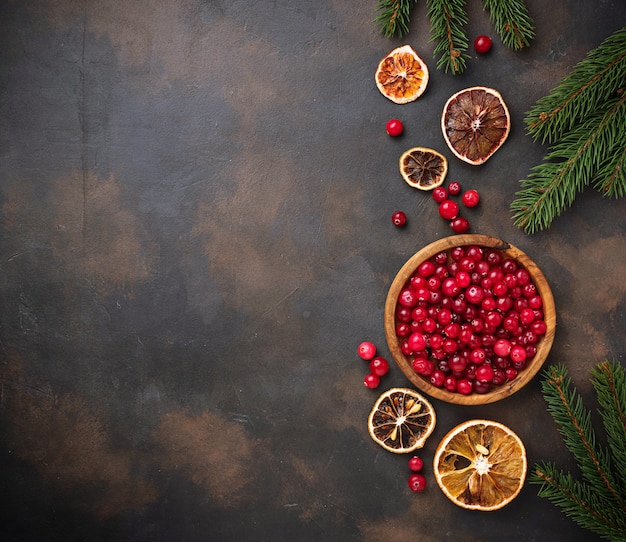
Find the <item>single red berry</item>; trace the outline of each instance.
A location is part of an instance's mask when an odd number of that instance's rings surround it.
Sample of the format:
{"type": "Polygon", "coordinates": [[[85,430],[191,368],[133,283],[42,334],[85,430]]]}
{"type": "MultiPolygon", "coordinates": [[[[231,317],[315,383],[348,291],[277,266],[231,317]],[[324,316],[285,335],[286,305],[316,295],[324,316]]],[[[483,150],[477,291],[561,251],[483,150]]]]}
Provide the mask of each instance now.
{"type": "Polygon", "coordinates": [[[459,211],[459,207],[457,203],[451,200],[447,199],[440,203],[439,212],[440,216],[447,220],[451,220],[457,217],[459,211]]]}
{"type": "Polygon", "coordinates": [[[386,124],[386,130],[388,134],[393,137],[400,136],[403,132],[403,124],[400,120],[396,119],[390,119],[386,124]]]}
{"type": "Polygon", "coordinates": [[[409,476],[408,483],[411,491],[416,492],[420,492],[426,490],[426,478],[420,474],[416,473],[409,476]]]}
{"type": "Polygon", "coordinates": [[[404,212],[400,211],[395,211],[392,216],[392,220],[393,224],[397,227],[402,227],[406,225],[407,219],[406,215],[404,212]]]}
{"type": "Polygon", "coordinates": [[[474,43],[474,47],[477,53],[483,54],[488,52],[492,46],[492,41],[490,37],[485,35],[480,35],[475,39],[474,43]]]}
{"type": "Polygon", "coordinates": [[[368,361],[372,360],[376,354],[376,348],[374,344],[368,341],[363,341],[358,347],[358,354],[361,359],[368,361]]]}
{"type": "Polygon", "coordinates": [[[388,373],[389,367],[388,361],[384,357],[377,356],[371,360],[369,365],[371,373],[377,376],[381,377],[388,373]]]}
{"type": "Polygon", "coordinates": [[[364,383],[365,387],[372,389],[376,388],[379,386],[380,382],[380,377],[376,375],[370,373],[364,377],[364,383]]]}
{"type": "Polygon", "coordinates": [[[442,202],[448,198],[448,192],[445,188],[440,186],[433,189],[432,192],[433,199],[438,203],[442,202]]]}
{"type": "Polygon", "coordinates": [[[418,472],[422,470],[423,466],[423,461],[420,457],[416,456],[414,456],[409,459],[408,464],[410,470],[414,472],[418,472]]]}
{"type": "Polygon", "coordinates": [[[460,183],[456,181],[453,181],[449,183],[448,187],[448,191],[450,195],[458,195],[461,191],[461,187],[460,183]]]}
{"type": "Polygon", "coordinates": [[[466,218],[462,217],[457,217],[452,220],[450,224],[452,229],[456,233],[463,233],[467,232],[470,228],[470,223],[466,218]]]}
{"type": "Polygon", "coordinates": [[[470,189],[465,192],[462,196],[462,203],[467,207],[471,208],[477,206],[480,200],[480,197],[478,191],[474,189],[470,189]]]}

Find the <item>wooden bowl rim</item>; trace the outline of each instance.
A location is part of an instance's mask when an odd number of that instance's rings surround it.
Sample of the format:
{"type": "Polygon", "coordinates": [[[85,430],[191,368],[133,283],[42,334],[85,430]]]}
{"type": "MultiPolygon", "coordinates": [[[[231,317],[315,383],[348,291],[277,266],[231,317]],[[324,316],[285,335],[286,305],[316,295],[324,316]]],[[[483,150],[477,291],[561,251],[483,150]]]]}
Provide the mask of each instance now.
{"type": "Polygon", "coordinates": [[[556,329],[556,312],[553,294],[543,273],[531,258],[517,247],[499,238],[478,234],[461,234],[442,238],[426,246],[413,255],[401,268],[392,282],[386,300],[384,312],[384,325],[387,344],[395,362],[413,385],[430,396],[448,403],[467,405],[479,405],[492,403],[513,395],[531,381],[545,363],[553,343],[556,329]],[[506,383],[485,394],[464,395],[436,387],[415,372],[410,362],[401,351],[399,341],[395,333],[395,316],[397,301],[400,292],[414,273],[419,264],[440,252],[458,246],[469,246],[472,245],[495,249],[515,259],[527,269],[542,298],[544,317],[547,327],[546,333],[537,343],[537,352],[531,363],[513,380],[506,383]]]}

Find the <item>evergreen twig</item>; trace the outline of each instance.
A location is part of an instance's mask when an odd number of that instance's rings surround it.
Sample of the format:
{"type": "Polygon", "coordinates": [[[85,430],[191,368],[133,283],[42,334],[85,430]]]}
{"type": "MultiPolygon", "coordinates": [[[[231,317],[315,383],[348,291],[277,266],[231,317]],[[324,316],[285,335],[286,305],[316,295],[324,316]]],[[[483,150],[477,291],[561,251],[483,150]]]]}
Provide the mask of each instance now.
{"type": "Polygon", "coordinates": [[[409,32],[410,13],[413,6],[418,0],[378,0],[377,10],[378,14],[374,21],[379,27],[384,36],[388,38],[396,37],[400,38],[409,32]]]}
{"type": "Polygon", "coordinates": [[[561,140],[553,145],[541,164],[534,167],[526,180],[520,181],[522,189],[516,193],[516,198],[511,205],[514,223],[530,234],[549,227],[552,221],[572,204],[577,194],[592,182],[607,195],[618,196],[626,191],[625,163],[624,156],[626,144],[626,92],[619,97],[607,102],[584,122],[563,135],[561,140]]]}
{"type": "Polygon", "coordinates": [[[505,46],[517,50],[529,46],[530,42],[534,37],[534,23],[523,0],[484,0],[484,9],[490,12],[490,19],[505,46]]]}
{"type": "Polygon", "coordinates": [[[605,361],[592,372],[593,384],[597,394],[608,442],[608,448],[601,447],[596,441],[596,436],[591,423],[591,412],[585,408],[581,398],[572,384],[563,365],[551,366],[544,374],[542,389],[550,412],[558,426],[567,447],[579,465],[583,480],[576,480],[572,474],[561,471],[552,463],[537,464],[530,477],[530,482],[541,486],[538,493],[560,507],[564,513],[582,527],[610,540],[626,540],[626,495],[623,481],[626,476],[626,452],[624,445],[626,414],[626,372],[620,364],[605,361]]]}
{"type": "Polygon", "coordinates": [[[466,62],[469,57],[467,53],[468,41],[464,26],[468,20],[465,8],[465,0],[427,0],[427,12],[430,19],[431,29],[431,41],[436,43],[433,53],[438,58],[437,69],[443,69],[446,73],[450,71],[453,75],[461,73],[466,69],[466,62]]]}
{"type": "Polygon", "coordinates": [[[611,35],[574,67],[572,71],[546,96],[540,99],[527,114],[525,120],[528,132],[535,140],[554,142],[566,132],[582,121],[626,84],[626,26],[611,35]]]}

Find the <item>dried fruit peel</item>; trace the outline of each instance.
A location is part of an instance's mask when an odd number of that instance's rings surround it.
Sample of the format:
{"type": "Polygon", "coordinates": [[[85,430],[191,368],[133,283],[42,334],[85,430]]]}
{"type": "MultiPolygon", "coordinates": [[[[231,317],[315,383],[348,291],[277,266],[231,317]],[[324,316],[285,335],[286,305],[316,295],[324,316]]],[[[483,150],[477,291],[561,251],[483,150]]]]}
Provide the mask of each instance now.
{"type": "Polygon", "coordinates": [[[511,429],[500,423],[488,420],[469,420],[453,428],[440,442],[435,453],[433,464],[434,472],[437,483],[447,497],[458,506],[471,510],[490,511],[499,509],[507,505],[520,493],[525,481],[527,469],[526,451],[522,441],[511,429]]]}
{"type": "Polygon", "coordinates": [[[450,150],[460,159],[472,165],[480,165],[486,162],[501,147],[509,136],[511,120],[507,105],[499,92],[491,88],[479,86],[464,89],[456,93],[449,98],[444,106],[441,121],[442,134],[450,150]]]}
{"type": "Polygon", "coordinates": [[[407,388],[391,388],[379,396],[372,409],[368,418],[368,430],[372,439],[386,450],[397,454],[408,453],[423,447],[426,441],[433,431],[436,424],[436,414],[430,402],[422,395],[414,390],[407,388]]]}
{"type": "Polygon", "coordinates": [[[430,191],[437,187],[442,185],[446,177],[448,169],[448,160],[440,153],[430,148],[422,147],[413,147],[402,154],[399,160],[399,168],[401,174],[406,183],[415,188],[426,191],[430,191]]]}
{"type": "Polygon", "coordinates": [[[380,61],[375,73],[376,86],[383,95],[395,103],[402,104],[414,101],[424,93],[428,84],[429,72],[426,64],[410,45],[405,45],[393,50],[380,61]]]}

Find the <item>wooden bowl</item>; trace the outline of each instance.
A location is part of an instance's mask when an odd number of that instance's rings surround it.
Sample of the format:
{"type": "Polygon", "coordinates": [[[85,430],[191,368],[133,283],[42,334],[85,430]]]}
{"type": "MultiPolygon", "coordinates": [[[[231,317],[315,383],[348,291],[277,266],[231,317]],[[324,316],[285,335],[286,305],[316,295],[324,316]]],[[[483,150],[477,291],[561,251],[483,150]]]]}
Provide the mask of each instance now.
{"type": "Polygon", "coordinates": [[[404,374],[414,386],[431,396],[449,403],[468,405],[488,404],[506,398],[524,387],[539,371],[547,358],[554,340],[556,324],[556,314],[553,295],[545,277],[539,268],[526,254],[516,247],[500,239],[483,235],[471,234],[463,234],[444,238],[426,246],[409,259],[399,271],[392,283],[387,296],[384,314],[384,323],[387,342],[393,358],[404,374]],[[474,245],[501,251],[504,258],[513,258],[528,271],[542,298],[544,317],[547,327],[547,331],[536,344],[537,352],[524,369],[519,372],[517,377],[483,394],[475,393],[464,395],[434,386],[427,379],[415,372],[410,359],[403,354],[396,332],[396,311],[399,294],[416,272],[419,265],[442,251],[446,251],[454,247],[474,245]]]}

